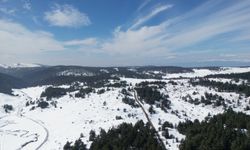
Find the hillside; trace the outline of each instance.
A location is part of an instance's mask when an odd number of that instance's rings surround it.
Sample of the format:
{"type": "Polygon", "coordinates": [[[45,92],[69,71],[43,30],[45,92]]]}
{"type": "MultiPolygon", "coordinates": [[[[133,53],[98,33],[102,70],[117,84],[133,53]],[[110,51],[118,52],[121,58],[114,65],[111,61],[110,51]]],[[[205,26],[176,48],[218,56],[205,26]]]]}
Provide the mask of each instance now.
{"type": "MultiPolygon", "coordinates": [[[[247,148],[248,141],[246,136],[249,132],[250,98],[248,94],[249,86],[249,82],[244,75],[250,73],[250,68],[242,68],[232,67],[211,69],[207,68],[194,68],[187,71],[184,67],[176,72],[172,70],[168,72],[164,69],[156,67],[145,68],[129,67],[108,68],[67,66],[44,67],[34,71],[27,71],[22,79],[29,82],[30,85],[15,85],[22,80],[1,73],[3,85],[10,85],[8,88],[14,87],[12,95],[2,94],[6,91],[0,92],[0,134],[1,149],[65,149],[70,150],[75,148],[90,149],[121,149],[125,145],[136,148],[151,149],[165,149],[169,150],[188,149],[192,146],[197,147],[201,147],[199,142],[192,143],[200,136],[208,136],[204,133],[196,134],[197,130],[207,131],[210,126],[216,128],[214,120],[222,118],[219,114],[225,114],[226,118],[230,121],[232,116],[238,118],[234,112],[239,112],[240,118],[244,117],[246,119],[239,119],[239,124],[220,133],[224,135],[226,131],[232,138],[227,141],[237,142],[238,138],[247,142],[241,144],[247,148]],[[239,129],[239,133],[231,129],[239,129]],[[210,123],[205,121],[211,119],[210,123]],[[230,109],[231,113],[226,114],[230,109]]],[[[237,144],[229,145],[233,149],[238,148],[237,144]]],[[[212,137],[217,136],[214,132],[211,136],[212,137]]],[[[221,140],[222,136],[217,138],[221,140]]],[[[222,144],[221,147],[226,146],[222,144]]]]}
{"type": "Polygon", "coordinates": [[[20,88],[25,86],[26,85],[24,81],[20,79],[6,74],[0,73],[0,93],[5,93],[10,94],[12,93],[12,89],[15,88],[20,88]]]}

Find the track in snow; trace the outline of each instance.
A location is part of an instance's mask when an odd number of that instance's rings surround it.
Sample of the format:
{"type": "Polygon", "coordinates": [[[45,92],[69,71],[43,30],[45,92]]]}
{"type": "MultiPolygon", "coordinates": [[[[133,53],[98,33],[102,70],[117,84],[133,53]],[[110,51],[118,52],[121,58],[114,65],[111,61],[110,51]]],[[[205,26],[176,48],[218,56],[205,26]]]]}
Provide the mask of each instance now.
{"type": "Polygon", "coordinates": [[[45,130],[46,134],[46,136],[42,143],[35,149],[38,150],[48,141],[49,133],[48,129],[43,125],[39,122],[33,119],[25,117],[25,118],[30,120],[39,125],[45,130]]]}
{"type": "Polygon", "coordinates": [[[134,96],[136,101],[142,110],[145,116],[152,128],[156,131],[156,135],[158,139],[158,140],[164,149],[166,150],[166,149],[165,145],[160,136],[160,135],[157,131],[148,115],[144,108],[140,102],[138,98],[137,93],[135,89],[133,89],[134,93],[134,96]]]}
{"type": "MultiPolygon", "coordinates": [[[[46,133],[46,136],[42,143],[35,149],[38,150],[48,141],[49,133],[48,129],[42,124],[38,121],[31,118],[26,117],[21,114],[22,108],[23,107],[21,102],[18,107],[17,116],[25,118],[37,124],[43,128],[46,133]]],[[[27,98],[31,100],[32,98],[28,95],[26,93],[22,92],[25,96],[26,95],[27,98]]]]}

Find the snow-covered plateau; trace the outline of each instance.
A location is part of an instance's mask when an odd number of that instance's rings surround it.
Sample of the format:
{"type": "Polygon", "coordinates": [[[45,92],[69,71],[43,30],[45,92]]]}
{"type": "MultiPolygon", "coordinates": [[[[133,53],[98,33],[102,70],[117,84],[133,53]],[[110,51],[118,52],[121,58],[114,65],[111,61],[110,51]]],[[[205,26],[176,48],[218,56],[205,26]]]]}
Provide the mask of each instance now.
{"type": "MultiPolygon", "coordinates": [[[[140,107],[132,107],[122,101],[123,95],[120,91],[125,87],[111,87],[107,91],[108,87],[104,87],[105,93],[91,92],[84,98],[74,96],[77,91],[71,91],[59,98],[52,98],[51,102],[55,102],[56,106],[50,105],[46,108],[34,107],[37,102],[41,99],[41,95],[49,85],[45,85],[18,89],[13,89],[13,95],[9,95],[0,93],[0,150],[17,150],[15,149],[30,150],[38,149],[45,150],[61,150],[67,141],[76,141],[80,136],[84,143],[89,147],[91,143],[89,140],[89,134],[91,130],[95,130],[98,134],[101,129],[107,130],[124,122],[135,124],[138,120],[148,121],[144,113],[140,107]],[[7,111],[3,106],[6,105],[12,106],[13,110],[7,111]],[[34,104],[27,105],[27,102],[34,102],[34,104]],[[117,119],[118,115],[122,119],[117,119]]],[[[228,67],[219,70],[199,69],[193,69],[194,72],[188,73],[183,73],[165,74],[160,81],[167,83],[163,88],[159,88],[160,92],[168,96],[171,103],[170,108],[166,111],[164,111],[154,103],[153,107],[156,113],[152,114],[149,111],[150,105],[142,101],[142,105],[155,127],[161,136],[161,122],[167,121],[175,125],[188,119],[192,121],[196,119],[200,120],[204,120],[206,116],[221,113],[225,110],[222,106],[206,105],[202,103],[197,105],[187,100],[188,98],[199,99],[207,93],[217,94],[225,99],[227,107],[232,106],[233,110],[243,112],[250,115],[250,110],[244,109],[250,103],[250,98],[235,92],[220,92],[213,88],[202,86],[192,86],[189,80],[196,77],[203,77],[207,75],[222,74],[239,73],[250,72],[250,67],[246,68],[228,67]],[[170,84],[171,81],[177,84],[170,84]]],[[[165,147],[170,150],[177,150],[181,140],[186,137],[179,133],[176,128],[169,129],[169,133],[175,138],[166,140],[162,135],[161,137],[165,144],[165,147]]],[[[129,88],[133,89],[138,83],[145,81],[159,81],[158,79],[141,79],[121,77],[120,81],[126,81],[128,86],[124,88],[129,88]]],[[[236,82],[230,79],[216,78],[211,78],[212,81],[229,82],[236,82]]],[[[71,85],[61,85],[56,87],[66,88],[71,85]]],[[[131,91],[131,98],[134,98],[134,93],[131,91]]],[[[241,84],[242,80],[236,84],[241,84]]],[[[109,71],[102,70],[104,73],[109,71]]],[[[97,88],[96,91],[103,89],[97,88]]],[[[112,79],[110,83],[114,82],[112,79]]]]}

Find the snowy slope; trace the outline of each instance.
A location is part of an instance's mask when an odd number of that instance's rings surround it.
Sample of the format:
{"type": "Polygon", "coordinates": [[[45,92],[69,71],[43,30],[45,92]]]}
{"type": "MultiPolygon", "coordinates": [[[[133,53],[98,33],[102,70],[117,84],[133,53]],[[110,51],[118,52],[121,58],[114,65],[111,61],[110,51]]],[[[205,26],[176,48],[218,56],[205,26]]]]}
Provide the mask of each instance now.
{"type": "Polygon", "coordinates": [[[221,74],[239,73],[250,72],[250,67],[238,68],[240,67],[221,67],[220,70],[216,70],[202,69],[193,69],[193,72],[187,73],[178,73],[170,74],[166,74],[163,78],[167,79],[172,78],[178,78],[183,77],[187,78],[200,77],[204,77],[208,75],[221,74]]]}
{"type": "MultiPolygon", "coordinates": [[[[99,95],[96,93],[91,93],[85,98],[76,98],[73,96],[75,92],[68,93],[64,96],[60,98],[51,100],[57,102],[56,107],[51,106],[45,109],[37,108],[31,110],[34,105],[25,106],[27,101],[32,101],[37,102],[40,98],[41,93],[49,86],[40,86],[14,90],[13,94],[17,96],[12,96],[0,93],[0,149],[14,150],[24,146],[22,149],[32,150],[37,148],[49,150],[55,150],[62,149],[64,145],[67,141],[74,141],[79,138],[81,133],[83,134],[82,140],[90,147],[89,132],[94,129],[98,134],[101,128],[107,130],[124,122],[135,123],[139,120],[148,122],[141,108],[134,108],[122,102],[123,95],[121,93],[122,88],[111,88],[111,90],[99,95]],[[7,114],[2,107],[5,103],[13,106],[14,110],[7,114]],[[117,120],[115,116],[121,116],[122,120],[117,120]]],[[[220,95],[227,100],[226,104],[235,110],[250,114],[250,111],[243,110],[249,103],[250,97],[237,101],[242,95],[233,92],[229,93],[223,92],[219,92],[214,89],[200,86],[195,87],[191,86],[188,79],[171,79],[169,78],[187,77],[206,76],[204,75],[223,73],[237,73],[250,71],[250,68],[224,68],[219,71],[203,70],[194,70],[194,73],[178,74],[168,74],[165,79],[161,80],[167,83],[171,80],[175,81],[178,85],[167,84],[164,88],[160,89],[161,93],[168,95],[171,102],[171,108],[166,112],[158,108],[154,105],[153,107],[157,114],[150,114],[148,110],[150,106],[142,101],[142,106],[147,112],[152,122],[158,131],[161,136],[162,131],[158,129],[165,120],[175,125],[187,119],[192,120],[198,119],[203,120],[208,114],[213,115],[224,112],[223,106],[215,107],[212,105],[206,105],[202,104],[196,105],[182,99],[188,95],[195,99],[200,99],[206,92],[220,95]]],[[[180,140],[186,138],[175,129],[169,129],[169,133],[173,135],[176,139],[165,139],[162,135],[161,137],[164,143],[169,142],[164,146],[168,149],[177,150],[180,140]]],[[[133,87],[138,83],[145,81],[157,81],[153,79],[120,78],[133,87]]],[[[230,82],[230,79],[210,79],[225,82],[230,82]]],[[[68,88],[70,85],[64,85],[60,88],[68,88]]]]}
{"type": "MultiPolygon", "coordinates": [[[[84,137],[83,139],[85,142],[90,144],[88,140],[90,130],[96,130],[97,132],[102,128],[106,130],[112,127],[120,124],[125,121],[130,123],[134,123],[138,120],[142,119],[146,121],[145,117],[140,109],[134,109],[128,105],[124,104],[121,100],[121,96],[119,96],[119,89],[115,89],[114,91],[107,92],[101,95],[92,94],[87,98],[83,99],[75,98],[70,98],[68,95],[57,100],[58,101],[57,108],[43,109],[36,109],[30,112],[30,107],[26,107],[22,110],[21,114],[27,118],[31,118],[42,123],[46,127],[49,132],[49,139],[42,148],[47,149],[61,149],[67,141],[73,141],[80,137],[80,133],[83,133],[84,137]],[[116,120],[116,116],[121,116],[124,120],[116,120]],[[129,118],[127,114],[134,114],[134,116],[129,118]],[[106,105],[104,106],[103,102],[106,102],[106,105]],[[126,109],[126,112],[123,110],[126,109]]],[[[14,101],[7,104],[12,104],[17,107],[19,100],[24,101],[32,99],[34,100],[38,98],[45,87],[34,87],[36,88],[31,88],[19,90],[15,91],[16,94],[19,93],[20,97],[14,101]]],[[[15,121],[19,119],[18,117],[14,118],[13,119],[12,115],[7,115],[8,120],[13,120],[15,121]]],[[[11,138],[4,139],[11,141],[11,138]]],[[[34,143],[33,145],[38,145],[38,143],[34,143]]],[[[5,131],[5,128],[0,129],[5,131]]],[[[5,121],[1,119],[1,122],[5,121]]],[[[38,137],[42,139],[42,136],[38,137]]],[[[17,128],[15,127],[9,127],[12,128],[17,128]]],[[[25,120],[22,121],[26,122],[25,120]]]]}
{"type": "Polygon", "coordinates": [[[8,69],[6,68],[31,68],[36,67],[40,67],[43,65],[35,64],[21,63],[17,63],[9,65],[5,64],[0,64],[0,67],[8,69]]]}

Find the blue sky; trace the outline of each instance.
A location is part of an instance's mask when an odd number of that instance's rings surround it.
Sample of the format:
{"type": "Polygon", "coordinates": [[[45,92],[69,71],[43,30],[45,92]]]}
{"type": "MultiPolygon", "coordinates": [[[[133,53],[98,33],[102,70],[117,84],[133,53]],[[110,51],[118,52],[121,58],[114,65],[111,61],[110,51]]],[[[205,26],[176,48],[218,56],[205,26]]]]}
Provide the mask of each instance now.
{"type": "Polygon", "coordinates": [[[138,65],[171,65],[192,66],[235,65],[250,65],[250,1],[246,0],[191,0],[187,1],[179,0],[101,0],[4,0],[0,0],[0,63],[8,64],[20,62],[27,63],[37,63],[49,65],[73,65],[96,66],[115,66],[138,65]]]}

